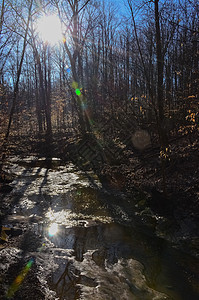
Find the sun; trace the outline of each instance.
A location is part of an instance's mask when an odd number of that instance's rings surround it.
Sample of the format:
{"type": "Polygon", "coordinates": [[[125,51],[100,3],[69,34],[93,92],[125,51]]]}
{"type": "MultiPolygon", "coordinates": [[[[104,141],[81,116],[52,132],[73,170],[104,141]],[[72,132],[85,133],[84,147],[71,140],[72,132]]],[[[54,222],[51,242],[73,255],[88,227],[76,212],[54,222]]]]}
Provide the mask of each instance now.
{"type": "Polygon", "coordinates": [[[57,15],[43,15],[43,16],[39,18],[38,23],[37,21],[36,29],[38,33],[40,38],[45,42],[50,43],[48,44],[55,45],[59,43],[59,42],[63,40],[61,25],[59,18],[57,15]]]}
{"type": "Polygon", "coordinates": [[[56,234],[58,231],[58,224],[56,223],[52,223],[49,228],[48,231],[49,236],[51,236],[51,237],[55,235],[56,235],[56,234]]]}

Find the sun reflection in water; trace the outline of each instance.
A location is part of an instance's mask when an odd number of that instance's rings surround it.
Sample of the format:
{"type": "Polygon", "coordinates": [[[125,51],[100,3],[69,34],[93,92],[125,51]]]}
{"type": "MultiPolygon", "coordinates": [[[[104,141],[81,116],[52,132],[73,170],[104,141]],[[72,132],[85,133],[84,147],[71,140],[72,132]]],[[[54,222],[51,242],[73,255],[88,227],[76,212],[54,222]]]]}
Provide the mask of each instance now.
{"type": "Polygon", "coordinates": [[[48,231],[49,236],[51,236],[51,237],[55,235],[58,231],[58,224],[56,223],[52,223],[49,228],[48,231]]]}

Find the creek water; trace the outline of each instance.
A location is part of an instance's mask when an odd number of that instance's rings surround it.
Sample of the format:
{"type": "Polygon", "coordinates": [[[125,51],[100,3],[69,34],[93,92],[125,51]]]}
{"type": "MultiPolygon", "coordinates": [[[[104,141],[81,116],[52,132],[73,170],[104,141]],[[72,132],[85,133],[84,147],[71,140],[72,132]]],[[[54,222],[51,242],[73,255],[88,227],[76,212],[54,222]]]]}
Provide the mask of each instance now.
{"type": "Polygon", "coordinates": [[[29,239],[34,236],[38,241],[36,246],[27,248],[25,254],[33,258],[38,270],[38,278],[46,289],[46,299],[98,299],[102,300],[155,299],[193,300],[198,299],[198,260],[194,257],[181,251],[164,239],[153,235],[141,222],[137,227],[134,195],[131,200],[120,193],[116,194],[102,188],[101,184],[96,175],[91,172],[83,172],[79,170],[72,164],[63,166],[60,160],[56,159],[47,160],[43,158],[30,157],[24,158],[12,157],[5,167],[6,172],[11,173],[15,178],[12,183],[13,189],[8,197],[13,209],[4,221],[4,225],[22,227],[28,226],[29,239]],[[128,206],[123,205],[127,202],[128,206]]]}

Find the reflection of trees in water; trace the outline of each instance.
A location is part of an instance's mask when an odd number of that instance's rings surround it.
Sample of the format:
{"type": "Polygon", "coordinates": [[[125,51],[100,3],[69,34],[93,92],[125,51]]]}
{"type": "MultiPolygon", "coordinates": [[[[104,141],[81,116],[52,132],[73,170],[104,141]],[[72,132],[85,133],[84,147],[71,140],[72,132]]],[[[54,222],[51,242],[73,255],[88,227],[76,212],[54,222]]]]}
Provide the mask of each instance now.
{"type": "Polygon", "coordinates": [[[72,263],[73,262],[67,261],[65,268],[63,272],[55,284],[55,289],[60,298],[61,299],[65,299],[66,296],[68,300],[69,299],[76,299],[79,294],[79,291],[78,284],[80,280],[80,272],[77,270],[75,268],[72,263]]]}
{"type": "Polygon", "coordinates": [[[74,253],[78,261],[83,261],[83,256],[86,251],[91,250],[96,250],[102,243],[102,230],[101,226],[92,226],[90,227],[77,227],[76,229],[76,233],[75,235],[76,237],[74,245],[74,253]]]}
{"type": "MultiPolygon", "coordinates": [[[[75,267],[72,260],[68,260],[63,268],[63,261],[64,260],[60,259],[59,266],[55,272],[52,277],[52,283],[53,289],[55,289],[60,299],[77,299],[80,293],[80,289],[79,284],[83,284],[89,286],[95,287],[97,284],[94,279],[88,277],[80,274],[80,272],[75,267]]],[[[98,226],[84,227],[78,227],[62,230],[59,233],[57,237],[54,237],[54,239],[59,239],[59,245],[63,246],[67,239],[68,239],[67,235],[73,235],[74,241],[73,248],[76,261],[82,262],[84,254],[89,250],[95,250],[99,248],[103,243],[103,230],[102,226],[98,226]]],[[[104,262],[105,257],[103,257],[104,262]]]]}

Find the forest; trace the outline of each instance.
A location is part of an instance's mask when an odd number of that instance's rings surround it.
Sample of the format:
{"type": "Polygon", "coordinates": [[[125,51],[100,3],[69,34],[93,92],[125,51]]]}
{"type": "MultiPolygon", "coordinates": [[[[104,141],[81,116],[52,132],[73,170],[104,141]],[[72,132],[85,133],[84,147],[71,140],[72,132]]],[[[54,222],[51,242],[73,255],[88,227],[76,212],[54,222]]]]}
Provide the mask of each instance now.
{"type": "MultiPolygon", "coordinates": [[[[198,237],[199,205],[198,192],[199,180],[198,155],[199,137],[199,4],[197,0],[151,0],[147,1],[124,0],[118,1],[100,0],[0,0],[0,218],[0,266],[6,261],[7,267],[0,268],[0,289],[5,298],[17,299],[170,299],[179,300],[198,299],[199,293],[197,275],[199,241],[198,237]],[[46,238],[45,234],[34,233],[35,224],[46,224],[46,213],[54,211],[54,220],[63,234],[63,222],[61,217],[55,216],[55,206],[63,197],[72,199],[75,185],[79,185],[71,205],[76,214],[76,200],[79,204],[77,218],[84,223],[93,214],[92,220],[96,225],[72,225],[75,229],[76,242],[72,248],[76,256],[74,264],[71,257],[56,283],[49,278],[59,273],[55,267],[51,275],[46,271],[42,275],[48,284],[38,287],[35,298],[36,275],[39,267],[36,256],[30,261],[31,252],[42,252],[39,237],[46,238]],[[109,274],[114,266],[124,259],[130,269],[135,268],[135,260],[144,265],[146,282],[122,283],[127,296],[119,298],[121,291],[106,286],[97,293],[97,283],[103,286],[101,270],[95,280],[90,278],[91,270],[83,275],[81,263],[77,268],[77,261],[85,264],[85,270],[90,265],[83,260],[82,251],[85,257],[93,249],[92,259],[100,269],[105,264],[109,274]],[[155,242],[150,253],[154,256],[159,246],[166,251],[165,257],[178,257],[175,268],[171,266],[170,273],[187,273],[178,280],[161,271],[157,271],[157,261],[150,265],[135,254],[131,243],[133,230],[138,230],[147,236],[137,235],[138,244],[152,236],[155,242]],[[115,240],[109,243],[105,232],[119,231],[117,243],[124,243],[129,250],[113,250],[115,240]],[[99,227],[103,232],[103,238],[99,247],[89,244],[88,239],[96,234],[100,240],[99,227]],[[101,206],[107,208],[111,221],[102,221],[98,211],[101,206]],[[23,275],[20,284],[12,285],[21,267],[23,275]],[[10,250],[15,243],[22,253],[16,252],[14,262],[10,250]],[[83,251],[79,249],[81,229],[85,238],[83,251]],[[79,178],[74,186],[67,186],[71,173],[71,183],[78,174],[79,178]],[[33,212],[25,201],[25,196],[38,210],[33,212]],[[173,254],[172,246],[188,256],[173,254]],[[174,282],[175,289],[163,287],[164,277],[168,287],[174,282]],[[28,261],[30,267],[25,274],[22,268],[28,261]],[[26,229],[32,238],[30,243],[26,237],[26,229]],[[180,279],[184,284],[184,290],[180,291],[180,279]],[[31,273],[35,278],[31,288],[31,273]],[[40,200],[44,202],[41,213],[40,200]],[[124,238],[128,232],[128,244],[124,238]],[[92,207],[95,212],[87,213],[92,207]],[[123,213],[116,211],[116,205],[123,213]],[[63,191],[58,190],[63,184],[63,191]],[[31,291],[28,297],[27,288],[31,291]],[[93,291],[89,294],[88,287],[93,291]],[[128,216],[125,222],[124,215],[128,216]]],[[[119,267],[122,278],[126,276],[121,263],[119,267]]],[[[113,285],[118,285],[113,271],[112,275],[113,285]]],[[[72,207],[62,204],[65,211],[72,207]]],[[[51,248],[45,239],[47,251],[51,248]]],[[[56,249],[62,247],[53,241],[56,249]]],[[[158,251],[157,257],[162,262],[161,255],[158,251]]],[[[48,266],[44,259],[43,265],[48,266]]]]}

